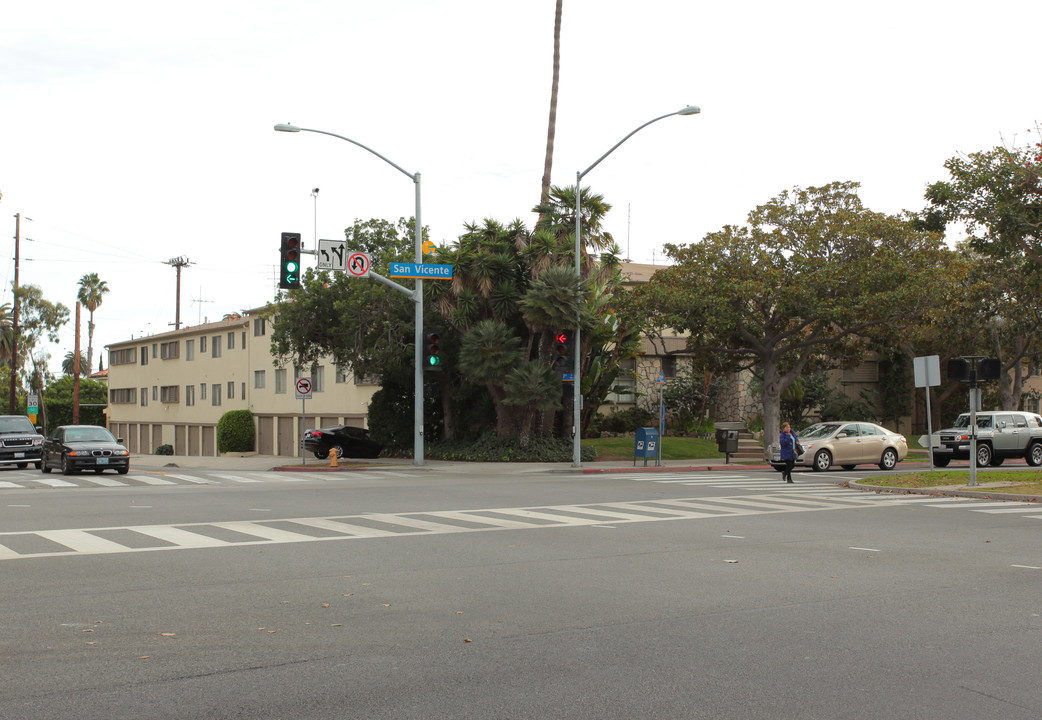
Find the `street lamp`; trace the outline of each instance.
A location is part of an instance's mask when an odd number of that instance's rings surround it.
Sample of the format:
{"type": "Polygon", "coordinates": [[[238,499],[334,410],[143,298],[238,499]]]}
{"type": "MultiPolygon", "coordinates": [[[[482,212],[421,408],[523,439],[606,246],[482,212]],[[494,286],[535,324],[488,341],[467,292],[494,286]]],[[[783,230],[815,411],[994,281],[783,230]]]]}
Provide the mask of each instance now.
{"type": "MultiPolygon", "coordinates": [[[[415,309],[414,351],[414,466],[424,466],[424,451],[422,434],[423,422],[423,381],[422,350],[423,300],[423,280],[417,277],[412,297],[415,309]]],[[[421,176],[419,172],[411,173],[374,150],[352,139],[333,133],[321,130],[298,127],[291,124],[275,124],[274,129],[280,132],[309,132],[327,135],[349,142],[371,153],[387,163],[411,179],[415,186],[415,215],[414,220],[415,264],[423,263],[422,246],[421,199],[421,176]]]]}
{"type": "MultiPolygon", "coordinates": [[[[575,264],[577,275],[581,279],[581,180],[602,161],[633,135],[654,122],[676,115],[692,115],[700,113],[700,107],[689,105],[682,109],[650,120],[633,130],[601,156],[585,170],[576,172],[575,197],[575,264]]],[[[582,400],[581,387],[581,309],[577,314],[575,334],[573,405],[573,467],[581,467],[581,404],[582,400]]]]}

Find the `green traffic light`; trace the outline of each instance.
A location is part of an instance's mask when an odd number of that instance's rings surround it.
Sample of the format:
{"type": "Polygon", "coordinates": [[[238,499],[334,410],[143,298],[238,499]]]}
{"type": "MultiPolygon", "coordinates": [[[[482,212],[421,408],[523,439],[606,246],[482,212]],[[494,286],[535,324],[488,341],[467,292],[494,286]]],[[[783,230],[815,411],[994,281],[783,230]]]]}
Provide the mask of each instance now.
{"type": "Polygon", "coordinates": [[[440,365],[440,358],[436,356],[430,356],[428,359],[428,364],[431,366],[435,366],[440,365]]]}

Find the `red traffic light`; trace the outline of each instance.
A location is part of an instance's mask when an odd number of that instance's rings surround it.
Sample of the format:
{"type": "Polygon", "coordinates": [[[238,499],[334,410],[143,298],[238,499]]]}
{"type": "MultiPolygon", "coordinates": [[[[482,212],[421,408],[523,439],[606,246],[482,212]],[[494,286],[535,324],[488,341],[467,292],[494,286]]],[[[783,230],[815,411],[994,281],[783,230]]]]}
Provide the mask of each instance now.
{"type": "Polygon", "coordinates": [[[568,337],[566,333],[560,332],[555,335],[555,341],[560,344],[564,344],[568,342],[568,337]]]}

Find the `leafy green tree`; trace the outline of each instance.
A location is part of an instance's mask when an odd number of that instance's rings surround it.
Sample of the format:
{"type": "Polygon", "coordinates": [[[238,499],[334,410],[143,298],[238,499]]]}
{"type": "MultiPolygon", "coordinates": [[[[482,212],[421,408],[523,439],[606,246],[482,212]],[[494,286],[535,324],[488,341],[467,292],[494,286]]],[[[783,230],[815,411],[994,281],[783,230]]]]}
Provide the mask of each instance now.
{"type": "Polygon", "coordinates": [[[750,213],[747,227],[726,226],[698,243],[683,246],[668,244],[665,252],[677,263],[656,273],[648,284],[636,290],[655,325],[691,331],[690,346],[708,354],[723,356],[736,366],[752,370],[761,380],[766,437],[776,437],[779,431],[781,395],[816,357],[849,358],[863,351],[859,336],[884,323],[897,328],[914,321],[936,297],[933,287],[941,280],[933,273],[947,251],[936,234],[914,230],[908,219],[875,213],[864,208],[856,193],[857,183],[839,182],[825,186],[785,192],[750,213]]]}
{"type": "Polygon", "coordinates": [[[90,375],[93,371],[92,367],[93,353],[93,337],[95,326],[93,319],[94,313],[102,304],[104,295],[110,291],[106,281],[101,280],[97,273],[84,274],[79,281],[79,290],[76,298],[88,311],[88,344],[86,357],[87,361],[85,365],[86,375],[90,375]]]}
{"type": "MultiPolygon", "coordinates": [[[[352,278],[345,273],[309,270],[304,272],[301,290],[288,292],[269,308],[268,314],[274,319],[271,343],[272,353],[278,361],[305,367],[312,365],[325,355],[331,355],[339,368],[350,368],[356,375],[376,375],[412,366],[413,350],[413,304],[406,295],[374,281],[352,278]]],[[[401,219],[395,224],[385,220],[357,221],[345,231],[349,248],[370,254],[375,268],[385,267],[392,261],[411,259],[413,252],[412,222],[401,219]]]]}
{"type": "MultiPolygon", "coordinates": [[[[43,394],[41,411],[46,419],[45,425],[48,431],[58,426],[72,423],[72,415],[74,380],[69,374],[50,383],[43,394]]],[[[80,401],[79,423],[106,426],[105,410],[108,389],[105,383],[82,377],[80,381],[80,401]]]]}
{"type": "MultiPolygon", "coordinates": [[[[932,184],[925,193],[933,211],[942,221],[964,223],[969,231],[969,238],[974,250],[994,258],[1027,257],[1037,264],[1042,264],[1042,141],[1031,144],[1009,147],[1001,145],[988,150],[951,158],[944,164],[951,178],[932,184]]],[[[1037,127],[1032,132],[1042,139],[1042,131],[1037,127]]]]}

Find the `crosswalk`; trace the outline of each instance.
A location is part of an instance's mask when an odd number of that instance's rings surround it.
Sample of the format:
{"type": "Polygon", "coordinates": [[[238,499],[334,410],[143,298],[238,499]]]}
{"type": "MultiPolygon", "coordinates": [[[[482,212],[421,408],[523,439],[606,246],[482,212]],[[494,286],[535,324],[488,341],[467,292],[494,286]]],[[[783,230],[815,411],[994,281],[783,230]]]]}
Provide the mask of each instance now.
{"type": "Polygon", "coordinates": [[[7,532],[0,532],[0,560],[244,546],[271,544],[356,540],[436,534],[540,529],[585,526],[613,526],[628,523],[702,519],[773,513],[791,513],[852,508],[865,505],[867,500],[855,492],[842,495],[811,497],[792,495],[659,499],[642,501],[388,513],[287,518],[258,521],[231,521],[7,532]]]}
{"type": "Polygon", "coordinates": [[[324,516],[241,521],[229,521],[0,532],[0,560],[232,547],[254,545],[358,540],[426,535],[589,526],[607,528],[623,524],[855,509],[908,505],[940,510],[962,509],[966,511],[999,514],[1021,513],[1026,518],[1042,519],[1038,503],[985,501],[964,498],[874,494],[821,483],[798,490],[789,485],[770,492],[721,496],[707,496],[594,503],[324,516]]]}
{"type": "Polygon", "coordinates": [[[207,485],[222,486],[252,485],[262,483],[309,483],[326,482],[335,477],[369,480],[392,477],[416,477],[415,473],[384,470],[369,472],[354,471],[340,475],[320,473],[246,471],[240,472],[201,471],[192,473],[150,472],[132,472],[125,475],[88,473],[69,475],[44,474],[37,470],[26,469],[0,473],[0,491],[16,489],[49,488],[57,489],[99,487],[114,488],[207,485]]]}

